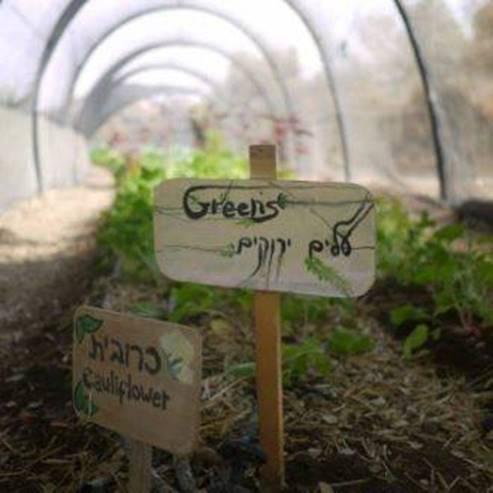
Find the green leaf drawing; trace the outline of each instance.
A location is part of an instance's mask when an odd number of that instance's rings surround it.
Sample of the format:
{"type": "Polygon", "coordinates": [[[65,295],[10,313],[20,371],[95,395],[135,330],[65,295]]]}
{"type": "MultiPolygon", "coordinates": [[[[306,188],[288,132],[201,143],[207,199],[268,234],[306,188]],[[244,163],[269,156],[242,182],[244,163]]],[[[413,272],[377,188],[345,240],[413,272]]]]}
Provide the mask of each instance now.
{"type": "Polygon", "coordinates": [[[177,358],[170,358],[168,361],[168,369],[171,376],[176,380],[179,376],[183,368],[183,358],[179,357],[177,358]]]}
{"type": "Polygon", "coordinates": [[[350,283],[333,268],[322,262],[319,258],[313,257],[305,257],[305,266],[306,270],[316,276],[321,281],[325,281],[330,283],[347,296],[350,296],[351,292],[351,288],[350,283]]]}
{"type": "Polygon", "coordinates": [[[251,218],[245,218],[234,222],[238,225],[248,228],[253,226],[257,223],[251,218]]]}
{"type": "Polygon", "coordinates": [[[76,339],[79,344],[83,341],[85,334],[90,334],[95,332],[103,325],[103,321],[95,318],[90,315],[85,314],[80,316],[76,319],[75,325],[75,329],[76,339]]]}
{"type": "Polygon", "coordinates": [[[284,193],[280,193],[278,196],[278,205],[282,208],[280,209],[285,209],[287,205],[288,200],[288,196],[284,193]]]}
{"type": "Polygon", "coordinates": [[[232,258],[235,255],[236,251],[235,247],[233,243],[229,243],[226,247],[219,252],[220,255],[224,257],[232,258]]]}
{"type": "Polygon", "coordinates": [[[98,410],[98,407],[90,400],[88,398],[84,392],[83,382],[79,381],[76,386],[74,390],[74,406],[77,412],[87,415],[89,417],[93,416],[98,410]]]}
{"type": "Polygon", "coordinates": [[[316,370],[321,376],[327,376],[330,372],[332,367],[329,356],[324,347],[318,339],[314,338],[308,338],[299,344],[291,344],[283,345],[282,356],[283,354],[283,375],[285,384],[288,386],[301,379],[311,371],[316,370]]]}
{"type": "Polygon", "coordinates": [[[185,360],[182,356],[176,356],[172,353],[161,349],[160,352],[163,362],[164,363],[162,369],[165,374],[171,376],[175,380],[180,380],[180,377],[186,365],[185,360]]]}

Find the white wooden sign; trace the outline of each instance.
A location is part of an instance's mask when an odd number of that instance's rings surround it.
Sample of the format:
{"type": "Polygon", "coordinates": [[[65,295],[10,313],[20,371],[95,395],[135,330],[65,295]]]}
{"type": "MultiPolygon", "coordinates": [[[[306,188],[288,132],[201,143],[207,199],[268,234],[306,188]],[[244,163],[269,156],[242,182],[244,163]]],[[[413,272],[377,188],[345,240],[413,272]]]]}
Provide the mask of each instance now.
{"type": "Polygon", "coordinates": [[[201,337],[195,330],[175,324],[121,314],[91,307],[81,307],[76,314],[74,323],[73,370],[73,390],[74,408],[79,416],[134,439],[179,454],[191,453],[198,438],[201,373],[201,337]]]}
{"type": "Polygon", "coordinates": [[[206,180],[176,179],[164,182],[156,191],[155,206],[155,249],[161,271],[171,279],[231,287],[244,287],[258,290],[283,291],[338,297],[360,296],[372,286],[375,275],[375,211],[373,199],[366,189],[355,184],[265,180],[206,180]]]}

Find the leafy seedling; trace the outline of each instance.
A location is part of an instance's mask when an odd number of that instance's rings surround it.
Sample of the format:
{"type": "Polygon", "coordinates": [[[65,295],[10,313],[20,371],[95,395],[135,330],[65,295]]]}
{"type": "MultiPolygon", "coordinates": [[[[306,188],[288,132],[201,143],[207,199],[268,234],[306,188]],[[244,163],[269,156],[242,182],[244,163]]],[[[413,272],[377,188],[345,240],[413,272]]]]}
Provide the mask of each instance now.
{"type": "Polygon", "coordinates": [[[424,309],[416,307],[409,303],[393,309],[390,313],[390,320],[392,324],[397,327],[400,327],[406,323],[411,322],[419,322],[427,320],[431,317],[424,309]]]}
{"type": "Polygon", "coordinates": [[[307,374],[310,370],[314,370],[323,376],[327,376],[331,369],[331,364],[329,356],[320,341],[314,338],[309,338],[304,340],[301,344],[283,345],[283,370],[284,382],[288,386],[299,380],[307,374]]]}
{"type": "Polygon", "coordinates": [[[239,363],[231,365],[226,369],[226,374],[238,378],[250,378],[254,376],[255,372],[256,366],[254,362],[242,362],[244,363],[239,363]]]}
{"type": "Polygon", "coordinates": [[[428,325],[424,324],[418,324],[415,328],[409,335],[405,340],[403,344],[403,351],[404,357],[408,359],[412,356],[414,352],[423,347],[429,339],[430,333],[428,325]]]}
{"type": "Polygon", "coordinates": [[[359,354],[371,350],[374,346],[374,344],[370,337],[341,327],[338,327],[332,331],[329,337],[329,347],[330,351],[336,354],[341,355],[359,354]]]}

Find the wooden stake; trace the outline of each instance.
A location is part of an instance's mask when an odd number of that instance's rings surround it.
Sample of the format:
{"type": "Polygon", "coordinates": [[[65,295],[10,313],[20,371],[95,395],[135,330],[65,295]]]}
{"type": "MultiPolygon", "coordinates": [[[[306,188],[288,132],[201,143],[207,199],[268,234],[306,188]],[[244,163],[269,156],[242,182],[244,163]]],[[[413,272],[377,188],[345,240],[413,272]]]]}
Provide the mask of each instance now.
{"type": "MultiPolygon", "coordinates": [[[[281,492],[284,481],[284,462],[283,451],[284,447],[283,428],[283,405],[280,315],[280,294],[271,292],[256,291],[254,297],[254,309],[256,333],[256,378],[259,424],[260,444],[267,457],[267,463],[262,469],[262,490],[269,493],[281,492]]],[[[272,145],[256,145],[249,148],[250,160],[250,174],[252,179],[276,179],[276,148],[272,145]]]]}
{"type": "Polygon", "coordinates": [[[152,447],[137,440],[129,439],[130,450],[129,457],[129,484],[128,489],[129,493],[150,493],[152,484],[152,447]]]}

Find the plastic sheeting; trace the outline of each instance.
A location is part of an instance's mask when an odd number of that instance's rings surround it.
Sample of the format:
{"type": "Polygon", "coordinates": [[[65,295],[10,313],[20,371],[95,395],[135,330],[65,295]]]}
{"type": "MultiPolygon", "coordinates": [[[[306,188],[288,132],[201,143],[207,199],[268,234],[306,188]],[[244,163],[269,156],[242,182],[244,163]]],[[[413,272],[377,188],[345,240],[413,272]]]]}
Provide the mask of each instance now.
{"type": "MultiPolygon", "coordinates": [[[[473,198],[493,199],[493,92],[488,82],[493,74],[493,5],[485,0],[347,0],[343,2],[320,2],[316,0],[269,0],[264,2],[209,0],[52,0],[32,8],[31,0],[5,0],[0,5],[0,18],[4,27],[0,35],[0,53],[3,69],[0,75],[0,102],[12,112],[20,112],[32,123],[25,140],[31,152],[19,154],[19,168],[29,170],[29,190],[56,184],[45,171],[60,142],[56,129],[66,129],[77,151],[61,165],[75,170],[83,160],[80,133],[93,136],[112,116],[137,100],[178,91],[176,76],[155,74],[170,66],[196,77],[195,87],[182,88],[225,115],[213,122],[238,150],[253,141],[278,140],[282,147],[285,164],[304,177],[369,182],[440,197],[454,203],[473,198]],[[134,81],[144,81],[144,87],[134,81]]],[[[81,173],[73,171],[74,182],[81,173]]]]}

